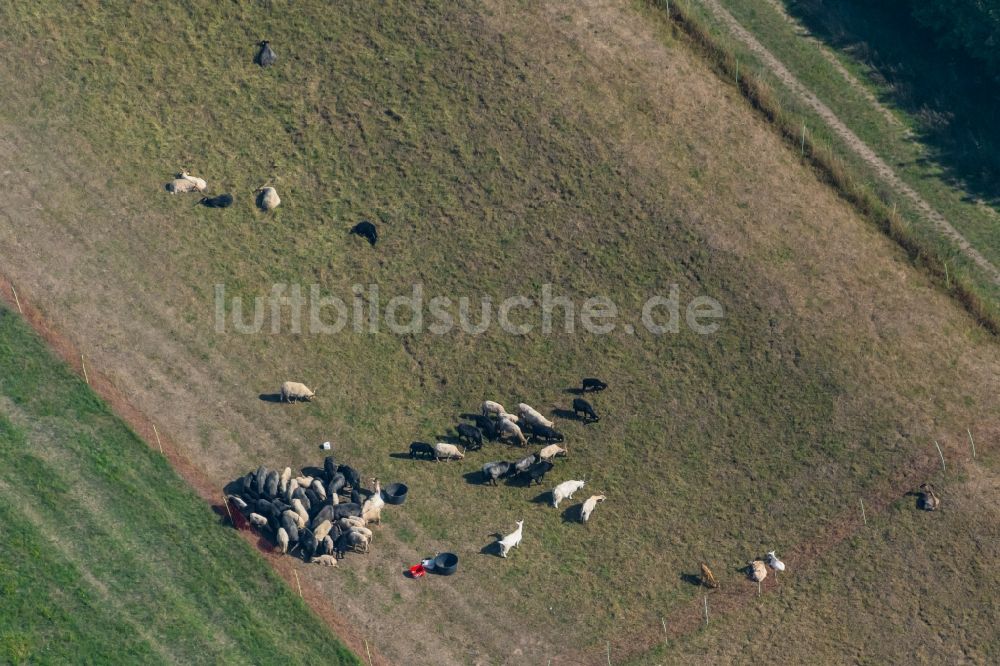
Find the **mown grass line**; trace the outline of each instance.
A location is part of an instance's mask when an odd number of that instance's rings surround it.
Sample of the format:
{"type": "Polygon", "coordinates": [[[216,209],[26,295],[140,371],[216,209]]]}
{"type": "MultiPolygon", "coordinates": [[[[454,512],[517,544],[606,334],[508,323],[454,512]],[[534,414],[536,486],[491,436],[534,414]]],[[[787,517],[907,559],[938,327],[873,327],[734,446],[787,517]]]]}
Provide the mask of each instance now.
{"type": "Polygon", "coordinates": [[[988,280],[937,235],[926,229],[914,211],[904,216],[903,211],[913,211],[905,202],[898,201],[871,185],[872,176],[856,162],[845,158],[834,136],[803,132],[808,114],[796,108],[768,77],[753,55],[719,34],[707,14],[693,3],[676,0],[672,2],[653,2],[656,6],[669,9],[669,15],[726,80],[734,83],[741,93],[776,129],[824,179],[854,205],[856,209],[902,248],[913,264],[924,269],[939,286],[955,297],[980,324],[994,335],[1000,335],[1000,308],[992,297],[988,280]]]}
{"type": "Polygon", "coordinates": [[[0,495],[7,535],[0,545],[4,572],[0,603],[14,612],[0,614],[0,662],[106,663],[122,659],[145,662],[221,663],[245,660],[257,663],[297,663],[319,659],[336,664],[358,662],[249,547],[226,529],[165,462],[134,435],[83,382],[57,361],[17,315],[0,307],[0,495]]]}

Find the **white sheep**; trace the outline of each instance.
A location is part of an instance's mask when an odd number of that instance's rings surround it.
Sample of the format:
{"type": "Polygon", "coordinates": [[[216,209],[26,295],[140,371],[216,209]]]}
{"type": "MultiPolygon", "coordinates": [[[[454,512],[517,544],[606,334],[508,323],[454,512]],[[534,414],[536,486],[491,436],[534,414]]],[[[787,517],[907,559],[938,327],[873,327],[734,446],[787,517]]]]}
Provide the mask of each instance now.
{"type": "Polygon", "coordinates": [[[288,487],[291,477],[292,471],[290,467],[286,467],[282,472],[279,479],[279,487],[281,492],[285,493],[288,487]]]}
{"type": "Polygon", "coordinates": [[[554,422],[545,418],[542,414],[526,403],[518,403],[518,409],[522,419],[527,422],[530,423],[542,425],[550,428],[554,426],[554,422]]]}
{"type": "Polygon", "coordinates": [[[551,444],[544,447],[539,451],[538,456],[540,460],[550,460],[555,457],[560,455],[564,456],[568,456],[568,446],[565,448],[561,447],[557,444],[551,444]]]}
{"type": "Polygon", "coordinates": [[[288,483],[284,491],[284,497],[285,503],[290,505],[292,501],[294,492],[296,490],[300,487],[297,479],[292,478],[288,483]]]}
{"type": "Polygon", "coordinates": [[[519,426],[511,420],[502,417],[499,422],[499,431],[501,436],[508,435],[512,435],[517,441],[522,447],[527,444],[527,440],[523,434],[519,426]]]}
{"type": "Polygon", "coordinates": [[[338,520],[338,525],[344,530],[348,530],[351,526],[365,527],[367,523],[363,517],[355,516],[346,516],[348,517],[343,517],[338,520]]]}
{"type": "Polygon", "coordinates": [[[449,460],[453,458],[458,459],[464,459],[464,446],[461,451],[460,451],[458,446],[448,443],[437,442],[434,446],[435,461],[439,461],[443,459],[449,460]]]}
{"type": "Polygon", "coordinates": [[[280,205],[281,201],[274,187],[266,186],[256,189],[255,193],[259,194],[258,200],[258,204],[261,209],[268,212],[274,209],[280,205]]]}
{"type": "Polygon", "coordinates": [[[481,406],[481,412],[483,416],[495,415],[501,417],[507,412],[503,405],[495,401],[485,400],[481,406]]]}
{"type": "Polygon", "coordinates": [[[369,529],[362,526],[353,525],[348,528],[347,532],[348,531],[360,534],[366,538],[370,543],[373,539],[373,532],[369,529]]]}
{"type": "Polygon", "coordinates": [[[603,495],[596,495],[592,496],[585,501],[582,507],[580,516],[581,522],[586,523],[589,519],[598,502],[603,502],[607,497],[603,495]]]}
{"type": "Polygon", "coordinates": [[[173,193],[187,193],[197,191],[197,187],[195,183],[188,179],[179,177],[175,179],[166,185],[167,191],[173,193]]]}
{"type": "Polygon", "coordinates": [[[511,533],[498,540],[501,551],[501,556],[506,558],[509,551],[514,547],[518,546],[522,539],[523,529],[523,519],[516,522],[517,528],[511,533]]]}
{"type": "Polygon", "coordinates": [[[228,495],[227,500],[232,502],[240,509],[246,509],[248,506],[246,502],[240,497],[235,495],[228,495]]]}
{"type": "Polygon", "coordinates": [[[574,493],[585,485],[584,480],[570,480],[559,484],[552,490],[552,505],[557,509],[562,500],[567,499],[571,499],[574,493]]]}
{"type": "Polygon", "coordinates": [[[310,488],[312,483],[314,479],[312,476],[299,476],[292,480],[300,487],[304,488],[310,488]]]}
{"type": "Polygon", "coordinates": [[[261,527],[267,526],[268,522],[267,518],[259,514],[255,513],[250,513],[249,518],[250,521],[254,526],[261,527]]]}
{"type": "Polygon", "coordinates": [[[786,564],[776,557],[775,551],[771,551],[767,553],[767,558],[766,562],[769,567],[777,572],[781,572],[785,571],[786,564]]]}
{"type": "Polygon", "coordinates": [[[754,560],[748,564],[747,571],[749,578],[755,582],[760,583],[767,577],[767,570],[763,561],[759,560],[754,560]]]}
{"type": "Polygon", "coordinates": [[[197,191],[204,192],[207,187],[206,181],[200,178],[192,176],[186,171],[183,171],[177,175],[177,178],[186,180],[192,183],[197,191]]]}
{"type": "Polygon", "coordinates": [[[324,520],[313,530],[313,534],[317,541],[322,541],[330,532],[332,528],[332,524],[330,520],[324,520]]]}
{"type": "Polygon", "coordinates": [[[289,536],[286,530],[283,527],[278,529],[277,534],[277,541],[279,546],[282,553],[287,553],[289,542],[289,536]]]}
{"type": "Polygon", "coordinates": [[[326,501],[327,497],[326,489],[321,481],[317,479],[314,479],[311,485],[311,488],[322,501],[326,501]]]}
{"type": "Polygon", "coordinates": [[[308,512],[306,511],[303,502],[298,498],[293,498],[292,503],[293,509],[303,521],[308,522],[309,520],[308,512]]]}
{"type": "Polygon", "coordinates": [[[286,381],[282,383],[280,390],[280,394],[282,402],[290,402],[293,400],[303,400],[310,401],[315,395],[315,391],[311,390],[305,385],[299,382],[286,381]]]}
{"type": "Polygon", "coordinates": [[[318,556],[314,557],[310,560],[310,564],[311,563],[323,566],[337,566],[337,559],[332,555],[326,554],[318,556]]]}

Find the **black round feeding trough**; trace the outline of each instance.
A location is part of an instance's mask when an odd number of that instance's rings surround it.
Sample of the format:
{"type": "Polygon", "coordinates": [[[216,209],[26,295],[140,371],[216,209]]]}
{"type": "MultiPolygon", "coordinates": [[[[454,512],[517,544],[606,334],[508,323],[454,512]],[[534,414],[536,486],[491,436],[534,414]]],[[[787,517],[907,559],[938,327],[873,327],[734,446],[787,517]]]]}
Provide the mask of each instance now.
{"type": "Polygon", "coordinates": [[[437,555],[434,559],[434,563],[433,572],[442,575],[450,575],[456,572],[458,564],[458,556],[452,553],[445,552],[437,555]]]}
{"type": "Polygon", "coordinates": [[[394,483],[387,486],[382,492],[386,503],[394,505],[399,505],[404,503],[408,492],[408,488],[405,484],[399,483],[394,483]]]}

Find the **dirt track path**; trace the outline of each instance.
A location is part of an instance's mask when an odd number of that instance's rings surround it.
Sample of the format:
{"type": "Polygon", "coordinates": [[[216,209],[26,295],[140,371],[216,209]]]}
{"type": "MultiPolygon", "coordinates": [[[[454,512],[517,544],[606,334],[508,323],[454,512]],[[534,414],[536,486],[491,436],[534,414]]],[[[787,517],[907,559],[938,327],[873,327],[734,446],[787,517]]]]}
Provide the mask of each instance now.
{"type": "Polygon", "coordinates": [[[991,262],[970,244],[958,230],[911,187],[903,181],[887,163],[881,158],[844,123],[836,114],[790,72],[779,59],[768,50],[723,7],[718,0],[701,0],[703,4],[720,21],[727,26],[731,33],[766,64],[775,76],[824,120],[855,154],[867,163],[894,191],[910,200],[935,227],[938,231],[953,242],[963,254],[983,270],[995,284],[1000,284],[1000,269],[991,262]]]}

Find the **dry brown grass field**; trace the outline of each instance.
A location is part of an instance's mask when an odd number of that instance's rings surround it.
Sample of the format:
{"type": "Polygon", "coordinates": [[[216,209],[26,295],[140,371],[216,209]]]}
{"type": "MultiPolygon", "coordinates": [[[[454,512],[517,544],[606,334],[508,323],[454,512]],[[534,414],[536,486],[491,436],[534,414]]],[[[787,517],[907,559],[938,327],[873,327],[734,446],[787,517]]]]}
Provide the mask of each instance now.
{"type": "Polygon", "coordinates": [[[8,101],[0,110],[0,152],[6,200],[0,212],[0,270],[45,318],[174,442],[180,455],[219,487],[250,468],[316,465],[322,440],[367,475],[410,484],[410,500],[387,515],[370,556],[349,556],[335,571],[299,566],[300,578],[391,663],[603,663],[609,643],[613,661],[853,661],[995,660],[996,514],[979,508],[995,497],[1000,347],[888,240],[824,184],[657,13],[631,3],[496,2],[244,4],[172,7],[125,3],[41,6],[17,1],[1,8],[0,79],[8,101]],[[352,284],[377,283],[385,295],[405,294],[418,281],[429,294],[535,298],[546,282],[577,300],[600,294],[634,315],[644,299],[678,285],[684,302],[704,293],[726,310],[717,334],[508,334],[493,327],[484,334],[218,334],[214,325],[214,284],[225,284],[230,295],[265,296],[274,282],[320,284],[327,293],[349,294],[352,284]],[[519,454],[495,443],[459,462],[435,464],[396,457],[413,440],[433,441],[486,398],[564,410],[573,397],[564,391],[588,374],[604,377],[613,387],[594,398],[603,420],[587,426],[560,418],[571,452],[539,489],[482,486],[474,475],[482,463],[519,454]],[[534,499],[555,482],[582,476],[593,490],[609,495],[586,527],[534,499]],[[918,514],[898,481],[935,455],[934,439],[943,446],[949,472],[928,472],[947,500],[939,514],[918,514]],[[761,597],[734,569],[770,549],[808,554],[761,597]],[[183,166],[238,198],[231,210],[207,210],[162,185],[183,166]],[[733,608],[698,629],[700,589],[684,579],[710,560],[733,608]],[[412,582],[401,573],[422,556],[447,548],[463,558],[458,576],[412,582]],[[293,377],[322,387],[313,404],[288,406],[259,399],[293,377]],[[479,551],[523,517],[525,540],[506,561],[479,551]],[[285,203],[269,216],[252,210],[250,192],[267,180],[277,187],[285,203]],[[281,60],[266,71],[250,65],[256,40],[270,38],[281,60]],[[375,249],[345,231],[364,217],[378,222],[382,237],[375,249]],[[662,645],[662,621],[692,611],[695,627],[662,645]],[[858,501],[888,504],[859,532],[858,501]],[[971,463],[965,428],[974,433],[981,455],[971,463]]]}

